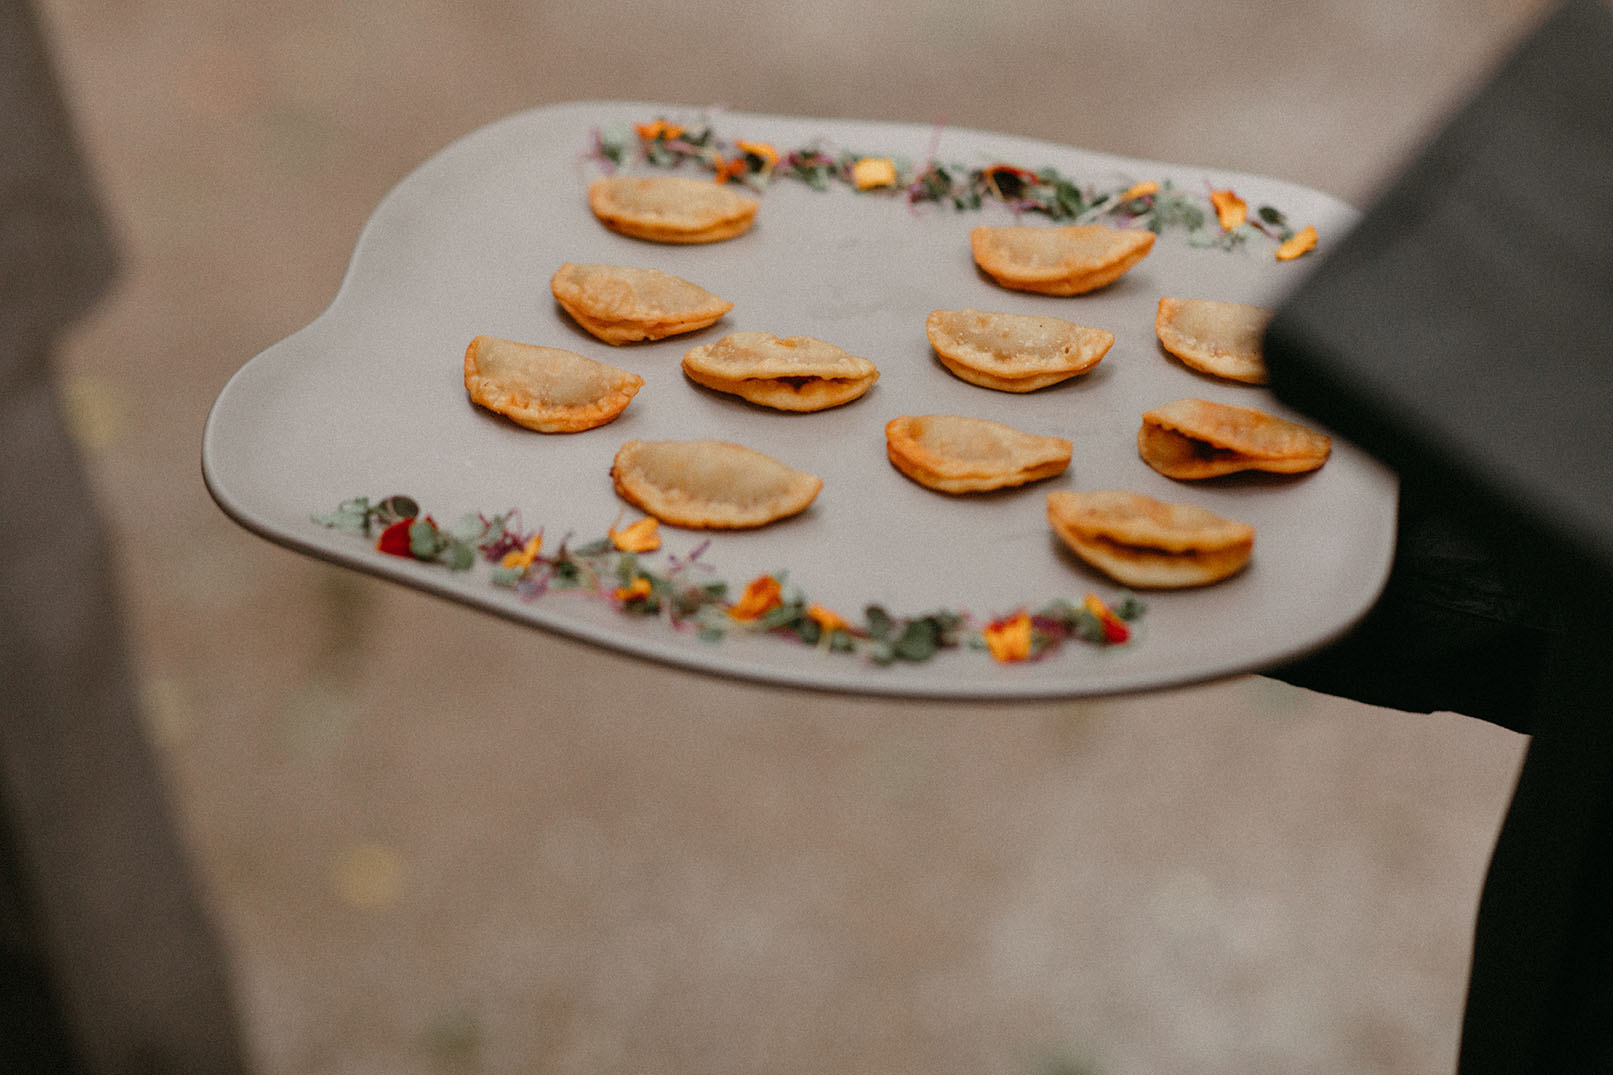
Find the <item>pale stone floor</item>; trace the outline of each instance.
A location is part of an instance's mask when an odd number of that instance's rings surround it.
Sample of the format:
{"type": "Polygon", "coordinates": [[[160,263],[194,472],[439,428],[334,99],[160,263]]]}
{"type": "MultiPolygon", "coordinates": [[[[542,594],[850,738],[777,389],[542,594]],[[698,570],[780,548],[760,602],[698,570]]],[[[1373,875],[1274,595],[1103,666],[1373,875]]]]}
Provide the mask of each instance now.
{"type": "Polygon", "coordinates": [[[151,724],[202,879],[228,940],[253,1052],[268,1075],[472,1072],[1336,1072],[1446,1072],[1453,1060],[1475,898],[1524,742],[1513,734],[1454,715],[1409,716],[1319,697],[1255,677],[1138,698],[1001,708],[804,697],[630,662],[299,557],[241,531],[208,499],[198,468],[201,423],[231,372],[329,303],[363,220],[392,184],[454,138],[515,110],[560,100],[618,98],[818,116],[858,116],[1004,130],[1123,154],[1281,176],[1362,204],[1536,7],[1518,0],[1057,4],[1036,0],[730,5],[707,0],[592,4],[46,0],[70,94],[124,245],[123,280],[65,349],[64,376],[110,517],[151,724]]]}

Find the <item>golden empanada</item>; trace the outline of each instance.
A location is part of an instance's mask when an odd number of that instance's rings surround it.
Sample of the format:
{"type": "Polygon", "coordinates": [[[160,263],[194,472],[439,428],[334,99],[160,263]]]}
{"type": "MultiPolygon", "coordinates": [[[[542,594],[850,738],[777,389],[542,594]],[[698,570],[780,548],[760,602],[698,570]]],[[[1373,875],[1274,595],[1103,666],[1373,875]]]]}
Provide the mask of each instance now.
{"type": "Polygon", "coordinates": [[[710,326],[732,309],[734,304],[684,279],[653,268],[607,265],[565,263],[551,278],[551,290],[559,305],[587,331],[613,346],[643,340],[658,340],[671,335],[695,331],[710,326]]]}
{"type": "Polygon", "coordinates": [[[1114,282],[1150,252],[1156,235],[1145,229],[1116,229],[1101,225],[1013,226],[977,226],[971,231],[970,240],[975,263],[1004,288],[1061,296],[1075,295],[1098,289],[1114,282]]]}
{"type": "Polygon", "coordinates": [[[713,440],[683,441],[633,441],[624,444],[616,455],[610,473],[618,495],[666,524],[697,529],[737,529],[758,527],[806,510],[822,488],[822,480],[762,453],[737,444],[713,440]]]}
{"type": "Polygon", "coordinates": [[[464,360],[464,380],[471,400],[526,427],[545,433],[577,432],[601,426],[618,417],[644,383],[643,377],[566,350],[517,342],[480,334],[468,345],[464,360]]]}
{"type": "Polygon", "coordinates": [[[821,340],[806,336],[780,337],[764,332],[737,332],[688,351],[681,364],[689,379],[705,387],[737,395],[751,402],[779,410],[800,412],[817,411],[849,402],[865,394],[880,376],[875,363],[821,340]]]}
{"type": "Polygon", "coordinates": [[[961,379],[980,386],[1011,392],[1028,392],[1069,379],[1094,367],[1114,344],[1113,333],[1048,316],[984,312],[972,309],[931,311],[926,320],[926,333],[941,363],[961,379]]]}
{"type": "Polygon", "coordinates": [[[1268,377],[1263,355],[1263,335],[1273,311],[1247,304],[1199,299],[1178,299],[1166,297],[1159,300],[1155,321],[1156,333],[1163,347],[1190,368],[1222,378],[1253,384],[1266,384],[1268,377]]]}
{"type": "Polygon", "coordinates": [[[1247,470],[1258,470],[1289,474],[1311,471],[1323,466],[1330,453],[1330,437],[1299,424],[1256,409],[1196,399],[1182,399],[1144,412],[1138,435],[1138,451],[1142,459],[1160,473],[1175,479],[1196,480],[1247,470]]]}
{"type": "Polygon", "coordinates": [[[1061,438],[1028,433],[985,419],[944,414],[898,417],[886,423],[887,453],[892,464],[911,479],[929,488],[948,493],[976,492],[1016,486],[1058,475],[1068,467],[1072,453],[1072,442],[1061,438]]]}
{"type": "Polygon", "coordinates": [[[595,180],[588,189],[588,202],[595,216],[609,229],[635,238],[664,243],[693,244],[727,240],[743,233],[752,225],[758,209],[758,200],[709,179],[666,175],[657,176],[613,176],[595,180]]]}
{"type": "Polygon", "coordinates": [[[1076,556],[1124,585],[1136,588],[1180,588],[1206,585],[1226,578],[1243,569],[1250,560],[1255,534],[1252,526],[1222,517],[1194,505],[1168,503],[1128,491],[1102,490],[1090,492],[1058,491],[1048,494],[1047,515],[1055,534],[1076,556]]]}

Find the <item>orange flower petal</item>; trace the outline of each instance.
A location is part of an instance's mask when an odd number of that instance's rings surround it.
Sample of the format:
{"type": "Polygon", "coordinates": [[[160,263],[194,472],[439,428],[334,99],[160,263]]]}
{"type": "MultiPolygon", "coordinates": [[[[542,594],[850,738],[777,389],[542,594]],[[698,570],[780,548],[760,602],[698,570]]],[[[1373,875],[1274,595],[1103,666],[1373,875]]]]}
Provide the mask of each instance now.
{"type": "Polygon", "coordinates": [[[1247,204],[1232,191],[1232,189],[1212,191],[1209,197],[1213,207],[1215,208],[1220,225],[1224,230],[1231,231],[1242,225],[1247,217],[1247,204]]]}
{"type": "Polygon", "coordinates": [[[1021,611],[1013,616],[990,623],[983,631],[983,637],[992,656],[1000,662],[1013,662],[1026,660],[1030,657],[1032,638],[1030,617],[1026,612],[1021,611]]]}
{"type": "Polygon", "coordinates": [[[613,544],[618,550],[637,553],[654,551],[660,548],[661,540],[658,531],[658,519],[647,516],[620,530],[612,528],[607,532],[613,544]]]}
{"type": "Polygon", "coordinates": [[[714,161],[715,178],[717,182],[722,183],[730,179],[742,177],[747,173],[748,166],[743,155],[726,160],[719,156],[714,161]]]}
{"type": "Polygon", "coordinates": [[[636,133],[644,140],[673,139],[680,137],[684,132],[683,127],[658,120],[652,123],[640,124],[635,126],[636,133]]]}
{"type": "Polygon", "coordinates": [[[1307,226],[1282,243],[1276,253],[1276,259],[1283,261],[1295,259],[1314,249],[1318,242],[1318,234],[1315,226],[1307,226]]]}
{"type": "Polygon", "coordinates": [[[782,603],[782,588],[777,579],[771,576],[761,576],[749,583],[738,601],[730,608],[730,615],[737,620],[748,621],[758,619],[782,603]]]}
{"type": "Polygon", "coordinates": [[[826,636],[837,630],[846,630],[847,624],[843,619],[832,611],[817,604],[811,604],[807,610],[808,617],[819,626],[822,634],[826,636]]]}
{"type": "Polygon", "coordinates": [[[652,594],[652,587],[650,581],[643,576],[638,576],[629,586],[618,588],[613,592],[616,600],[625,604],[637,599],[647,598],[652,594]]]}

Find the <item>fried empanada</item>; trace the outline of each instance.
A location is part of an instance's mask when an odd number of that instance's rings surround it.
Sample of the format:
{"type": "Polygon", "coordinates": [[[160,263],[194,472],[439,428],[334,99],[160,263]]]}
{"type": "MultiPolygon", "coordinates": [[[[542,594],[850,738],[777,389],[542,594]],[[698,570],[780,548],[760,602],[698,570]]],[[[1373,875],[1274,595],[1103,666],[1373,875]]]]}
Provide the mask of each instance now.
{"type": "Polygon", "coordinates": [[[666,524],[695,529],[737,529],[758,527],[796,514],[808,508],[823,486],[821,480],[762,453],[737,444],[713,440],[683,441],[631,441],[624,444],[616,455],[610,473],[619,496],[666,524]]]}
{"type": "Polygon", "coordinates": [[[551,278],[551,290],[559,305],[586,330],[603,341],[615,345],[644,340],[656,340],[709,327],[732,309],[734,304],[684,279],[653,268],[607,265],[565,263],[551,278]]]}
{"type": "Polygon", "coordinates": [[[892,465],[914,481],[929,488],[948,493],[966,493],[1017,486],[1059,475],[1069,466],[1073,445],[1066,439],[1023,432],[1003,424],[978,418],[942,414],[898,417],[886,423],[887,452],[892,465]]]}
{"type": "Polygon", "coordinates": [[[1195,480],[1247,470],[1292,474],[1315,470],[1324,464],[1330,453],[1331,441],[1327,435],[1256,409],[1196,399],[1181,399],[1144,412],[1138,435],[1138,451],[1142,459],[1158,472],[1174,479],[1195,480]]]}
{"type": "Polygon", "coordinates": [[[1164,589],[1201,586],[1220,581],[1242,570],[1251,558],[1255,532],[1252,526],[1222,517],[1194,505],[1168,503],[1128,491],[1102,490],[1089,492],[1058,491],[1048,494],[1047,515],[1055,534],[1079,558],[1124,585],[1136,588],[1164,589]]]}
{"type": "Polygon", "coordinates": [[[1095,225],[1034,226],[1020,225],[975,227],[969,236],[975,263],[1002,287],[1063,297],[1088,292],[1113,283],[1149,253],[1156,236],[1146,229],[1119,229],[1095,225]]]}
{"type": "Polygon", "coordinates": [[[759,201],[712,180],[681,176],[613,176],[595,180],[588,189],[588,202],[595,216],[609,229],[634,238],[663,243],[692,244],[715,242],[732,238],[748,230],[756,217],[759,201]]]}
{"type": "Polygon", "coordinates": [[[503,415],[523,426],[545,433],[571,433],[598,427],[618,417],[645,382],[641,376],[565,350],[517,342],[480,334],[468,345],[464,359],[464,381],[472,402],[503,415]]]}
{"type": "Polygon", "coordinates": [[[681,364],[689,379],[705,387],[736,395],[751,402],[783,411],[804,412],[817,411],[847,403],[864,395],[880,376],[875,363],[821,340],[806,336],[780,337],[764,332],[737,332],[688,351],[681,364]]]}
{"type": "Polygon", "coordinates": [[[1155,322],[1156,333],[1163,347],[1190,368],[1222,378],[1253,384],[1266,384],[1268,375],[1263,356],[1263,334],[1273,312],[1255,305],[1200,299],[1179,299],[1164,297],[1159,300],[1155,322]]]}
{"type": "Polygon", "coordinates": [[[926,333],[940,361],[959,378],[977,385],[1008,392],[1030,392],[1071,378],[1092,369],[1113,346],[1114,336],[1110,332],[1047,316],[984,312],[972,309],[931,311],[926,320],[926,333]]]}

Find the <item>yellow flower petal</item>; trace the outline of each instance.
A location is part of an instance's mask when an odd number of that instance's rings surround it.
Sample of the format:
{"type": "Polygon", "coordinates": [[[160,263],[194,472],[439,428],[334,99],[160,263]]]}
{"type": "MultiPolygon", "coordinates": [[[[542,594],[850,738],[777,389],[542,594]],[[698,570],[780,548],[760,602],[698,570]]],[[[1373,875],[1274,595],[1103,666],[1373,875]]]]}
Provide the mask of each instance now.
{"type": "Polygon", "coordinates": [[[537,557],[542,545],[542,533],[534,535],[521,549],[509,551],[500,561],[501,567],[526,569],[537,557]]]}
{"type": "Polygon", "coordinates": [[[730,608],[730,615],[737,620],[748,621],[758,619],[782,603],[782,588],[777,579],[771,576],[761,576],[749,583],[738,601],[730,608]]]}
{"type": "Polygon", "coordinates": [[[1151,180],[1137,183],[1122,194],[1118,200],[1122,203],[1128,202],[1140,198],[1157,194],[1161,188],[1159,183],[1151,180]]]}
{"type": "Polygon", "coordinates": [[[1297,258],[1314,249],[1318,242],[1318,234],[1315,226],[1307,226],[1282,243],[1276,253],[1277,260],[1285,261],[1297,258]]]}
{"type": "Polygon", "coordinates": [[[897,178],[894,162],[888,158],[876,158],[869,157],[860,159],[853,164],[852,177],[855,188],[861,190],[894,186],[897,178]]]}
{"type": "Polygon", "coordinates": [[[1026,660],[1030,657],[1032,638],[1030,617],[1025,611],[1020,612],[1011,617],[993,622],[984,629],[983,635],[991,655],[997,660],[1003,662],[1013,662],[1026,660]]]}
{"type": "Polygon", "coordinates": [[[654,551],[660,548],[661,540],[658,531],[658,519],[647,516],[620,530],[612,528],[607,532],[613,544],[618,550],[637,553],[654,551]]]}
{"type": "Polygon", "coordinates": [[[1216,211],[1220,225],[1224,230],[1231,231],[1242,225],[1248,216],[1246,203],[1229,189],[1212,191],[1209,198],[1216,211]]]}
{"type": "Polygon", "coordinates": [[[735,145],[744,154],[756,157],[762,161],[761,171],[770,172],[777,162],[779,155],[776,149],[770,144],[757,142],[739,141],[735,145]]]}

